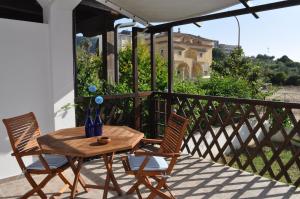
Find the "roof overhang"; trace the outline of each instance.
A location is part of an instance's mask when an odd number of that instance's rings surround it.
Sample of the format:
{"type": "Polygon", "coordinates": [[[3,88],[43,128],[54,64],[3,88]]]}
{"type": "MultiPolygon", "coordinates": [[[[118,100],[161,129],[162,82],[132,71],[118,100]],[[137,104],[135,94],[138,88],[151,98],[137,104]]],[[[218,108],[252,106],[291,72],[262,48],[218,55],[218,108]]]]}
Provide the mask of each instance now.
{"type": "Polygon", "coordinates": [[[283,0],[251,7],[246,3],[250,0],[95,0],[120,13],[142,24],[147,27],[147,32],[153,32],[151,33],[166,31],[175,26],[212,20],[248,14],[252,14],[255,18],[259,18],[255,12],[259,12],[300,5],[300,0],[283,0]],[[234,10],[230,10],[222,12],[216,12],[240,3],[244,4],[244,8],[234,10]],[[151,26],[150,22],[165,22],[158,25],[151,26]]]}
{"type": "Polygon", "coordinates": [[[99,2],[120,12],[128,17],[133,19],[141,23],[146,26],[152,22],[165,22],[176,21],[197,16],[208,14],[234,5],[239,3],[239,0],[96,0],[99,2]]]}
{"type": "Polygon", "coordinates": [[[201,22],[232,17],[248,14],[278,9],[291,7],[294,6],[299,6],[300,4],[300,0],[284,0],[280,1],[275,1],[272,3],[263,4],[255,6],[242,8],[240,9],[231,10],[220,12],[213,13],[205,15],[201,15],[196,17],[193,17],[175,21],[164,23],[158,25],[152,26],[149,27],[147,31],[153,33],[166,31],[175,26],[178,26],[197,22],[201,22]]]}

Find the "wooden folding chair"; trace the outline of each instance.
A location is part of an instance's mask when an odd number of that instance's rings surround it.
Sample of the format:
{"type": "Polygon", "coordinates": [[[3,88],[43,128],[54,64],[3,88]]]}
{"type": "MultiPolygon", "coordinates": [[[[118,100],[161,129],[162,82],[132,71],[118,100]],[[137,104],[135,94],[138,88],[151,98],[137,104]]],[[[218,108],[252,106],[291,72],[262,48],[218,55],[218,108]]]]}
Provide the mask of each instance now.
{"type": "Polygon", "coordinates": [[[177,160],[180,155],[180,150],[182,143],[187,127],[188,123],[187,119],[173,113],[172,113],[169,118],[167,126],[165,130],[164,140],[150,139],[143,139],[142,142],[156,144],[160,144],[160,149],[156,152],[150,152],[138,150],[135,151],[131,154],[122,158],[122,162],[125,170],[127,174],[135,175],[137,182],[128,190],[127,194],[131,194],[136,191],[140,199],[142,198],[139,189],[139,185],[144,184],[152,192],[147,198],[152,199],[157,195],[162,198],[167,199],[174,198],[169,187],[166,183],[167,178],[169,177],[177,160]],[[152,184],[149,178],[153,179],[157,182],[156,187],[152,184]],[[160,189],[165,188],[170,194],[169,196],[160,189]],[[169,164],[164,158],[170,158],[169,164]]]}
{"type": "Polygon", "coordinates": [[[30,184],[33,188],[22,196],[21,198],[27,198],[36,193],[42,198],[48,198],[42,190],[42,189],[52,178],[58,175],[65,185],[56,195],[63,193],[66,188],[72,188],[71,184],[64,176],[62,172],[69,167],[68,160],[64,156],[52,155],[43,155],[37,142],[36,139],[40,134],[40,130],[35,115],[31,112],[20,116],[2,120],[5,125],[13,151],[12,155],[15,157],[24,175],[30,184]],[[25,164],[22,158],[25,156],[38,156],[38,160],[27,166],[25,164]],[[33,180],[32,174],[46,174],[46,177],[38,184],[33,180]]]}

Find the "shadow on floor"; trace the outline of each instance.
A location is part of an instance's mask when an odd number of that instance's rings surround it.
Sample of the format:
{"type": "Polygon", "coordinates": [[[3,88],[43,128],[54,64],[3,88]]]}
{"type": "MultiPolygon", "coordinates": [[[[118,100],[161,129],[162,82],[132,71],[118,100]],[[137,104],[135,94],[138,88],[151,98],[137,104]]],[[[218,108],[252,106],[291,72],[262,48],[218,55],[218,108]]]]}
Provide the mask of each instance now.
{"type": "MultiPolygon", "coordinates": [[[[183,198],[192,199],[210,199],[215,198],[219,199],[240,198],[296,198],[300,199],[300,189],[290,186],[242,171],[214,163],[187,155],[184,155],[178,160],[171,178],[168,181],[174,195],[179,199],[183,198]]],[[[81,172],[85,179],[90,183],[103,184],[106,174],[103,161],[100,159],[85,163],[84,167],[81,172]]],[[[31,188],[24,178],[21,178],[4,184],[0,184],[0,197],[10,199],[19,197],[31,188]]],[[[117,156],[114,161],[114,172],[121,189],[125,192],[131,187],[134,182],[134,178],[125,174],[119,157],[117,156]]],[[[62,184],[57,177],[43,189],[49,196],[60,188],[62,184]]],[[[82,192],[78,194],[76,198],[82,199],[91,198],[101,198],[102,190],[92,190],[87,193],[82,192]]],[[[109,192],[109,198],[137,198],[136,195],[118,197],[114,192],[109,192]]],[[[147,189],[141,186],[141,191],[146,198],[149,193],[147,189]]],[[[69,169],[66,174],[71,181],[72,173],[69,169]]],[[[68,192],[60,197],[63,198],[69,198],[68,192]]]]}

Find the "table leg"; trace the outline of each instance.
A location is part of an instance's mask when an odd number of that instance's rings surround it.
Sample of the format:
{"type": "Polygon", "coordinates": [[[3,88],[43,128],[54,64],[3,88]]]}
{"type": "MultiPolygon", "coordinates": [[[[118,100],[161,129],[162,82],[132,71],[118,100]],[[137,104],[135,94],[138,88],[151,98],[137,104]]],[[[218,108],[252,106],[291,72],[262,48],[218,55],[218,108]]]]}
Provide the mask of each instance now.
{"type": "Polygon", "coordinates": [[[122,194],[122,192],[119,186],[113,173],[112,165],[113,163],[114,153],[110,154],[112,155],[104,154],[103,156],[104,162],[107,170],[107,174],[104,189],[103,198],[106,199],[109,187],[109,182],[112,181],[114,188],[118,193],[119,196],[123,195],[122,194]]]}
{"type": "MultiPolygon", "coordinates": [[[[74,174],[76,170],[76,167],[74,162],[77,160],[78,160],[78,158],[74,160],[72,159],[74,158],[68,157],[67,158],[71,167],[73,171],[74,174]]],[[[79,173],[79,182],[86,193],[87,191],[88,193],[88,190],[87,185],[79,173]]]]}
{"type": "Polygon", "coordinates": [[[82,166],[83,160],[82,158],[75,159],[71,157],[67,157],[68,160],[71,168],[74,174],[74,180],[73,185],[71,190],[71,194],[70,198],[74,198],[76,193],[78,190],[77,188],[78,182],[80,183],[85,191],[86,192],[88,191],[86,187],[86,185],[84,181],[81,177],[80,175],[80,171],[82,166]],[[75,165],[76,160],[78,161],[77,165],[75,165]]]}
{"type": "Polygon", "coordinates": [[[71,191],[71,195],[70,198],[75,198],[75,194],[76,192],[79,179],[80,175],[80,170],[82,166],[82,161],[84,161],[80,158],[81,159],[78,159],[77,167],[76,168],[75,167],[73,171],[74,173],[74,179],[73,186],[71,191]]]}

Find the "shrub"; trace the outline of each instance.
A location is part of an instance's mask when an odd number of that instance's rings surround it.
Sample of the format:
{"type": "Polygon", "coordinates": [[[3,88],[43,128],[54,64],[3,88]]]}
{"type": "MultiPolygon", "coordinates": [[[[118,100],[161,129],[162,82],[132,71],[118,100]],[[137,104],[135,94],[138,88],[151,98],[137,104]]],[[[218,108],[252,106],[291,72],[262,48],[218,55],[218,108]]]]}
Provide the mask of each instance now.
{"type": "Polygon", "coordinates": [[[206,95],[219,96],[233,97],[244,98],[252,98],[252,91],[250,86],[246,80],[240,79],[236,79],[235,77],[227,76],[222,77],[215,75],[214,74],[209,81],[203,84],[202,89],[205,90],[206,95]]]}
{"type": "Polygon", "coordinates": [[[201,82],[199,81],[193,81],[181,80],[178,78],[176,78],[174,84],[174,92],[179,93],[185,93],[192,94],[205,95],[205,91],[201,88],[201,82]]]}
{"type": "MultiPolygon", "coordinates": [[[[142,43],[138,45],[138,64],[139,86],[139,91],[145,91],[150,90],[151,80],[151,75],[150,55],[149,50],[147,45],[142,43]]],[[[128,87],[132,88],[132,64],[131,59],[132,51],[130,46],[129,46],[119,52],[120,60],[120,83],[128,85],[128,87]]],[[[156,56],[157,80],[157,90],[164,91],[167,87],[167,62],[159,55],[156,56]]]]}
{"type": "Polygon", "coordinates": [[[272,84],[279,85],[283,85],[287,78],[287,75],[285,73],[281,72],[271,75],[271,78],[270,79],[272,84]]]}
{"type": "Polygon", "coordinates": [[[299,75],[296,75],[288,77],[286,81],[285,82],[286,85],[290,85],[299,86],[300,84],[300,76],[299,75]]]}
{"type": "Polygon", "coordinates": [[[90,94],[87,89],[90,85],[96,85],[97,89],[98,90],[102,90],[102,85],[101,80],[100,82],[102,71],[101,73],[102,65],[102,59],[98,56],[97,55],[88,53],[84,48],[79,47],[78,49],[77,47],[77,76],[78,96],[89,96],[90,94]]]}
{"type": "MultiPolygon", "coordinates": [[[[194,80],[182,80],[175,76],[174,79],[174,92],[203,95],[212,95],[229,97],[252,98],[262,98],[261,85],[259,78],[260,72],[259,68],[248,59],[244,57],[241,49],[236,49],[230,56],[226,56],[225,60],[219,62],[218,64],[214,63],[213,71],[211,79],[206,80],[202,79],[194,80]]],[[[77,73],[78,89],[78,96],[88,96],[87,87],[92,84],[97,86],[97,94],[103,95],[107,94],[109,95],[116,94],[131,93],[133,80],[132,73],[132,64],[131,59],[132,51],[130,45],[120,51],[119,55],[120,65],[120,80],[118,85],[112,85],[102,80],[103,70],[103,65],[100,57],[90,53],[83,47],[77,49],[77,59],[78,69],[77,73]]],[[[138,85],[139,91],[145,91],[150,90],[151,72],[149,47],[145,44],[138,44],[138,70],[139,80],[138,85]]],[[[156,56],[157,80],[157,91],[164,91],[167,87],[167,61],[159,55],[156,56]]]]}

